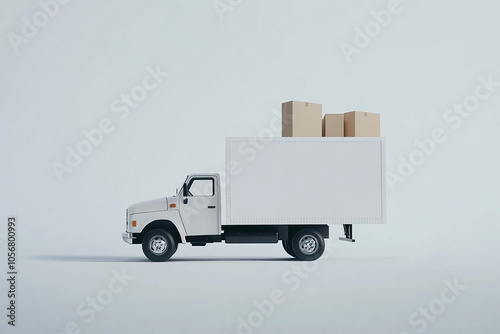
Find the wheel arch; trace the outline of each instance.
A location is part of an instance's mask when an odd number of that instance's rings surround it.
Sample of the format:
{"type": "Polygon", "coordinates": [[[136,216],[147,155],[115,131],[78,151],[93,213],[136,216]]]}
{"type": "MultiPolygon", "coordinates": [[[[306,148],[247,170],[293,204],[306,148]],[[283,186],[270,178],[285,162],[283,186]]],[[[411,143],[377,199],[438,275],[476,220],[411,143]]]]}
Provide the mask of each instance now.
{"type": "Polygon", "coordinates": [[[142,243],[144,236],[150,231],[154,229],[163,229],[171,233],[177,243],[186,243],[181,236],[177,227],[172,221],[164,219],[158,219],[148,223],[137,237],[137,243],[142,243]]]}
{"type": "Polygon", "coordinates": [[[288,240],[292,240],[295,234],[299,231],[305,229],[312,229],[318,232],[323,238],[324,239],[328,239],[329,237],[329,226],[327,225],[289,225],[288,238],[288,240]]]}

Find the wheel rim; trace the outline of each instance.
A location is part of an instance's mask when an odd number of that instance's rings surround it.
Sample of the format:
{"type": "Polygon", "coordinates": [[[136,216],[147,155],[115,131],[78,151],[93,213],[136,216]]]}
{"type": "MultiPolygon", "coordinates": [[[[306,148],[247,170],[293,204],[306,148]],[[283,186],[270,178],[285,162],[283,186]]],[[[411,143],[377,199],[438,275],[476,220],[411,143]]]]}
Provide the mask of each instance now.
{"type": "Polygon", "coordinates": [[[152,253],[156,255],[160,255],[166,252],[168,246],[166,238],[160,235],[159,235],[152,237],[149,243],[149,248],[152,253]]]}
{"type": "Polygon", "coordinates": [[[310,235],[304,235],[299,241],[299,248],[302,253],[308,255],[315,253],[318,247],[318,242],[316,238],[314,236],[310,235]]]}

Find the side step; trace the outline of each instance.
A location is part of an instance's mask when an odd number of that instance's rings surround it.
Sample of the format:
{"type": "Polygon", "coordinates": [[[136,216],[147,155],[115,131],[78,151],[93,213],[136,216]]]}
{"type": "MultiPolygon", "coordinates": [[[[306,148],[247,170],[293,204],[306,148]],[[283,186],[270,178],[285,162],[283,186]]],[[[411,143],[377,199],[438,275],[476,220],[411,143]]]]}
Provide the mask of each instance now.
{"type": "Polygon", "coordinates": [[[350,242],[355,242],[355,239],[352,238],[352,224],[343,224],[344,232],[345,237],[339,237],[339,240],[350,242]]]}

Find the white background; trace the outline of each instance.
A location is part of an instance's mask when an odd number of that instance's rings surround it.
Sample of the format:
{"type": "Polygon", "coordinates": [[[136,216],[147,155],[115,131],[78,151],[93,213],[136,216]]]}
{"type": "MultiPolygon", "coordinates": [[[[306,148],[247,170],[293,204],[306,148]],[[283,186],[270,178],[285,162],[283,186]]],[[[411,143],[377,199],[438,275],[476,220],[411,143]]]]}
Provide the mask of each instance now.
{"type": "MultiPolygon", "coordinates": [[[[498,259],[500,162],[498,155],[500,86],[459,124],[444,121],[445,111],[473,96],[482,76],[500,82],[500,46],[497,36],[500,26],[500,6],[493,1],[457,1],[401,0],[400,11],[348,60],[340,49],[343,42],[355,45],[356,30],[374,26],[372,12],[387,9],[388,1],[306,1],[232,0],[231,10],[219,15],[212,1],[74,1],[62,6],[48,22],[16,49],[9,40],[15,34],[22,37],[23,17],[30,21],[42,10],[37,1],[2,1],[0,16],[0,153],[0,203],[2,268],[6,268],[6,216],[16,214],[19,220],[19,242],[18,329],[25,333],[61,333],[70,320],[78,324],[81,333],[171,332],[176,333],[265,333],[314,331],[340,333],[496,333],[500,328],[497,312],[500,302],[498,259]],[[416,140],[429,139],[435,128],[442,128],[447,139],[388,192],[388,225],[354,227],[355,244],[339,243],[340,226],[331,227],[332,256],[321,259],[306,277],[289,271],[304,264],[289,260],[280,245],[209,245],[203,249],[182,244],[170,263],[148,263],[139,246],[130,246],[121,241],[126,207],[132,203],[173,194],[188,173],[224,171],[224,137],[280,134],[278,113],[282,102],[292,100],[322,103],[324,114],[357,110],[381,113],[381,134],[387,138],[387,172],[397,173],[401,159],[418,158],[416,140]],[[85,138],[81,131],[95,129],[103,118],[111,119],[116,128],[60,182],[51,167],[54,162],[64,163],[67,145],[74,149],[85,138]],[[114,100],[141,84],[148,67],[170,73],[123,121],[110,108],[114,100]],[[89,297],[97,297],[113,278],[112,270],[123,270],[135,278],[89,323],[74,310],[89,297]],[[268,299],[273,288],[284,292],[285,301],[261,319],[253,302],[268,299]],[[452,302],[444,303],[441,294],[455,280],[462,286],[452,302]],[[239,316],[246,321],[252,315],[258,320],[253,327],[239,327],[239,316]],[[301,282],[295,291],[289,277],[301,282]],[[421,315],[422,309],[430,309],[428,318],[421,315]]],[[[2,315],[1,332],[13,332],[2,315]]],[[[6,280],[2,280],[1,295],[6,296],[6,280]]],[[[8,299],[0,298],[4,310],[8,299]]]]}

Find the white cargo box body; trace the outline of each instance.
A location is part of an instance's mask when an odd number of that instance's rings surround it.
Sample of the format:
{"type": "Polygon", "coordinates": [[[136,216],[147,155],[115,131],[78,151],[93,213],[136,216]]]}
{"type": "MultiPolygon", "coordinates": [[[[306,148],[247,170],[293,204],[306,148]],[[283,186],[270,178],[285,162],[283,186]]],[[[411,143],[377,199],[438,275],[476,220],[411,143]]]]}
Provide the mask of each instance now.
{"type": "Polygon", "coordinates": [[[385,138],[376,137],[354,138],[333,137],[315,138],[226,138],[226,225],[319,224],[377,224],[386,222],[385,177],[385,138]]]}

